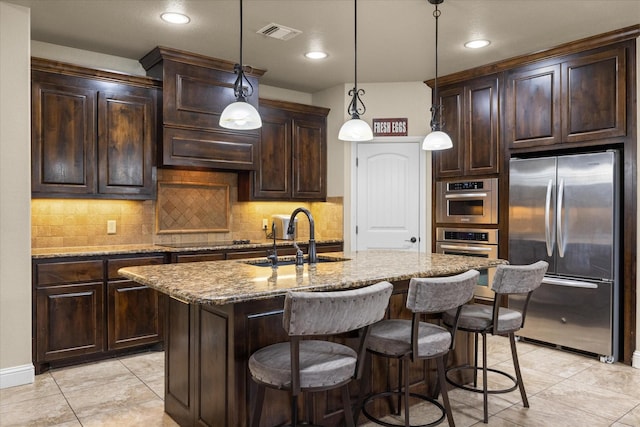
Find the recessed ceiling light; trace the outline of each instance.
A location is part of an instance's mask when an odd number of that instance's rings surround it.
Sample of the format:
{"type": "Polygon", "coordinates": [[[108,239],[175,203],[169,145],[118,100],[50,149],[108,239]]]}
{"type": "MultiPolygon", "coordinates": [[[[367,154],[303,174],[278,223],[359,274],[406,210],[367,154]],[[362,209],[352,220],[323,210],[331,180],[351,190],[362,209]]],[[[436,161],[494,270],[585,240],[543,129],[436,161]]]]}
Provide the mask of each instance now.
{"type": "Polygon", "coordinates": [[[481,39],[479,40],[474,40],[466,42],[464,45],[467,48],[475,49],[482,48],[488,46],[491,42],[488,40],[481,39]]]}
{"type": "Polygon", "coordinates": [[[305,53],[305,57],[309,58],[310,59],[323,59],[327,57],[328,55],[327,53],[320,51],[313,51],[305,53]]]}
{"type": "Polygon", "coordinates": [[[190,18],[186,15],[180,13],[172,12],[166,12],[162,14],[161,15],[161,19],[166,22],[174,24],[186,24],[190,22],[190,18]]]}

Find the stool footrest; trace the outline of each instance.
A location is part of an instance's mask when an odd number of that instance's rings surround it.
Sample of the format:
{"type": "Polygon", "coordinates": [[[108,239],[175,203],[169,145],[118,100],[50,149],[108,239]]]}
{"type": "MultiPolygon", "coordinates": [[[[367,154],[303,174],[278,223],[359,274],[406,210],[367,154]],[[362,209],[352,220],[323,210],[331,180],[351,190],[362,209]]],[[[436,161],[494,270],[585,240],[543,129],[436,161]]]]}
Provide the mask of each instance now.
{"type": "MultiPolygon", "coordinates": [[[[402,397],[406,396],[403,391],[386,391],[369,396],[363,401],[362,410],[363,414],[371,421],[377,424],[387,427],[404,427],[405,423],[397,424],[387,422],[375,417],[369,413],[366,407],[368,403],[369,403],[376,399],[388,396],[395,396],[399,395],[402,397]]],[[[410,397],[412,397],[429,402],[437,407],[441,412],[441,416],[435,421],[426,424],[414,425],[410,425],[410,427],[433,427],[443,422],[446,416],[445,408],[441,403],[434,399],[427,396],[415,393],[410,393],[410,397]]]]}
{"type": "MultiPolygon", "coordinates": [[[[446,381],[456,387],[469,391],[480,393],[485,393],[482,388],[467,386],[469,385],[462,384],[450,378],[449,373],[464,370],[474,370],[476,376],[478,371],[482,371],[482,367],[468,366],[456,366],[458,367],[449,368],[445,374],[446,381]]],[[[503,389],[488,389],[487,394],[498,394],[507,393],[516,390],[518,387],[518,382],[516,378],[509,374],[503,371],[491,368],[486,368],[487,372],[493,372],[508,378],[515,384],[511,387],[503,389]]]]}

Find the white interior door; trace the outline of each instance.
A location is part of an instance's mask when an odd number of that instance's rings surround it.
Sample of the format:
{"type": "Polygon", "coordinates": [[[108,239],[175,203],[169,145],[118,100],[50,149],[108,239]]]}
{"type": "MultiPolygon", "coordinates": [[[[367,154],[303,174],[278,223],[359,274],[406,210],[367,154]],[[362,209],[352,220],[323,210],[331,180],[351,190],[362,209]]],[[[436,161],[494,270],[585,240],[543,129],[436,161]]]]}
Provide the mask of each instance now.
{"type": "Polygon", "coordinates": [[[356,201],[356,250],[381,249],[421,250],[421,229],[420,225],[421,211],[421,159],[424,155],[418,143],[410,142],[369,142],[357,144],[356,201]]]}

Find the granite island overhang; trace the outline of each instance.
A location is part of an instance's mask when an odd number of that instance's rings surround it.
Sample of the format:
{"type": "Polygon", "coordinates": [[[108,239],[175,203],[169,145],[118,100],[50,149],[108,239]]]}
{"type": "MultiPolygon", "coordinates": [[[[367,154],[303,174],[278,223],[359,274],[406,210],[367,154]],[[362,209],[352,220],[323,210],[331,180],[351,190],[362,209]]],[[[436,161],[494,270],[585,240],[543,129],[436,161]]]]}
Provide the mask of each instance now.
{"type": "Polygon", "coordinates": [[[336,260],[336,262],[321,262],[314,265],[304,264],[303,268],[292,265],[279,265],[277,269],[261,267],[242,260],[155,265],[123,268],[118,271],[120,275],[155,289],[169,296],[188,303],[220,305],[281,296],[290,290],[318,291],[357,288],[385,280],[392,282],[407,280],[416,277],[428,277],[452,275],[472,269],[482,269],[506,263],[504,260],[465,256],[397,251],[372,250],[349,253],[338,252],[319,255],[320,260],[336,260]]]}
{"type": "MultiPolygon", "coordinates": [[[[466,256],[396,251],[362,251],[350,253],[339,252],[322,254],[319,258],[332,258],[336,262],[323,262],[310,266],[281,265],[276,269],[254,265],[257,259],[171,264],[129,267],[118,270],[120,275],[169,295],[165,304],[165,411],[182,426],[233,426],[242,427],[250,425],[250,410],[257,389],[248,375],[247,360],[253,352],[267,345],[288,340],[281,323],[284,296],[287,291],[307,291],[340,290],[360,287],[386,280],[395,284],[389,307],[389,315],[403,317],[410,315],[405,308],[408,283],[412,277],[431,277],[452,275],[472,269],[492,268],[507,261],[466,256]]],[[[305,400],[303,406],[309,404],[314,424],[337,427],[343,420],[342,408],[334,405],[341,400],[330,392],[320,392],[305,400]]],[[[286,392],[269,390],[262,419],[265,425],[280,425],[289,421],[289,398],[286,392]]],[[[387,378],[397,377],[395,364],[377,360],[371,364],[369,389],[375,392],[385,390],[387,378]]],[[[421,362],[412,368],[412,391],[431,393],[435,365],[421,362]]],[[[470,337],[456,339],[456,348],[449,358],[449,363],[456,365],[470,361],[473,356],[473,344],[470,337]]],[[[355,337],[345,336],[339,339],[347,345],[355,345],[355,337]]],[[[378,408],[382,414],[389,408],[378,408]]]]}

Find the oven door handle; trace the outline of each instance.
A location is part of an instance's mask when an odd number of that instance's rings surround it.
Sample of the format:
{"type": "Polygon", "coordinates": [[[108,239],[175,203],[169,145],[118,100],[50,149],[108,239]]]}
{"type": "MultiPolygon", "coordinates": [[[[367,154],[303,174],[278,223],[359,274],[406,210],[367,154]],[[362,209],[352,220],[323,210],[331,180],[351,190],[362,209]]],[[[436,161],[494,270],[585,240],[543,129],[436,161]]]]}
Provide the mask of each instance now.
{"type": "Polygon", "coordinates": [[[458,194],[447,194],[445,195],[445,199],[455,199],[480,197],[485,198],[488,196],[488,193],[460,193],[458,194]]]}
{"type": "Polygon", "coordinates": [[[471,252],[491,252],[493,248],[477,247],[467,246],[447,245],[441,244],[440,247],[441,249],[462,250],[468,251],[471,252]]]}

